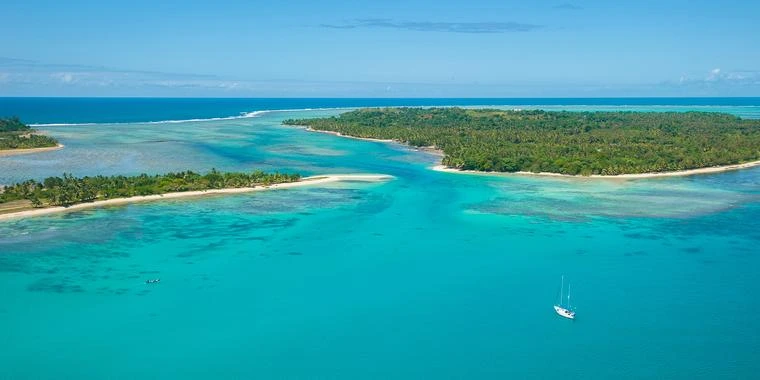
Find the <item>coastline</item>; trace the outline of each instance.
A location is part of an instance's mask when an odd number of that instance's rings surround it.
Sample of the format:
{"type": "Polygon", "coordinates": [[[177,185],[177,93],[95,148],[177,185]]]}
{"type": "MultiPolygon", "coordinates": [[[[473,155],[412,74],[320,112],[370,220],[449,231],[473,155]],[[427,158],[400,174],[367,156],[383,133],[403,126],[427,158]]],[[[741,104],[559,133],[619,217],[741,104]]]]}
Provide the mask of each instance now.
{"type": "Polygon", "coordinates": [[[443,151],[433,146],[419,147],[415,147],[400,141],[391,139],[385,139],[367,138],[351,136],[342,134],[338,132],[330,131],[324,131],[312,129],[311,127],[305,127],[304,129],[309,132],[322,133],[344,138],[367,141],[383,143],[397,144],[402,146],[411,150],[423,151],[443,158],[444,154],[443,151]]]}
{"type": "Polygon", "coordinates": [[[19,149],[0,150],[0,157],[5,156],[19,155],[26,154],[37,153],[51,151],[59,150],[65,147],[61,144],[57,144],[56,146],[52,147],[33,148],[19,149]]]}
{"type": "Polygon", "coordinates": [[[346,138],[360,140],[376,142],[388,143],[392,143],[403,144],[395,140],[387,139],[365,138],[346,135],[339,133],[341,132],[329,131],[316,130],[309,127],[305,127],[304,129],[311,132],[322,133],[336,136],[346,138]]]}
{"type": "Polygon", "coordinates": [[[462,170],[445,166],[440,164],[432,167],[431,169],[437,171],[450,173],[475,175],[498,176],[512,176],[516,175],[525,176],[558,177],[562,178],[583,179],[642,179],[668,177],[675,177],[705,174],[711,174],[743,169],[760,166],[760,161],[754,161],[746,163],[702,168],[686,170],[666,172],[630,174],[610,175],[588,175],[590,176],[564,174],[547,172],[540,172],[536,173],[523,171],[510,173],[506,172],[487,172],[471,170],[462,170]]]}
{"type": "Polygon", "coordinates": [[[351,181],[376,182],[390,180],[394,176],[379,174],[330,174],[305,177],[298,181],[285,183],[242,188],[232,188],[179,192],[122,198],[117,198],[77,204],[66,207],[60,206],[21,211],[12,213],[0,214],[0,222],[7,220],[25,218],[92,208],[121,205],[140,202],[214,195],[234,194],[261,191],[273,190],[318,185],[330,183],[351,181]]]}
{"type": "MultiPolygon", "coordinates": [[[[667,177],[675,177],[705,174],[713,174],[755,167],[760,166],[760,160],[745,163],[701,168],[677,171],[665,172],[646,173],[611,175],[591,175],[587,176],[545,172],[537,172],[539,173],[521,171],[517,172],[490,172],[471,170],[462,170],[445,166],[440,163],[430,168],[435,171],[459,174],[494,176],[526,176],[555,177],[577,179],[643,179],[667,177]]],[[[384,139],[364,138],[344,135],[338,132],[316,130],[306,126],[305,130],[320,133],[324,133],[340,137],[361,140],[376,142],[399,144],[411,149],[424,151],[442,158],[444,155],[443,151],[434,147],[414,147],[396,140],[384,139]]]]}

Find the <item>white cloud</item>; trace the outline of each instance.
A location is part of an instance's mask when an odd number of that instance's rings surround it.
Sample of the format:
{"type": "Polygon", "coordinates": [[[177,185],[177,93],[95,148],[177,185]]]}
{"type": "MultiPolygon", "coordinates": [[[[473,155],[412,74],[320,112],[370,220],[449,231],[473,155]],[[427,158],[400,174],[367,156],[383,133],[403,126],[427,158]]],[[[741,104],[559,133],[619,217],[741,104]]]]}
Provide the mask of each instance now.
{"type": "Polygon", "coordinates": [[[225,89],[230,89],[228,90],[236,89],[240,87],[240,83],[238,82],[228,82],[224,81],[226,82],[220,82],[218,85],[218,87],[225,89]]]}
{"type": "Polygon", "coordinates": [[[705,80],[708,81],[715,81],[721,78],[721,69],[719,68],[714,68],[716,69],[712,69],[708,74],[705,80]]]}
{"type": "Polygon", "coordinates": [[[205,75],[123,70],[89,66],[51,64],[0,57],[0,96],[226,96],[384,96],[393,95],[414,97],[511,96],[529,96],[568,97],[581,95],[592,96],[758,96],[760,92],[760,71],[744,70],[725,70],[718,68],[698,73],[684,73],[668,82],[633,85],[605,84],[526,84],[504,83],[488,85],[475,83],[469,84],[416,83],[392,82],[330,82],[295,80],[261,80],[205,75]]]}
{"type": "Polygon", "coordinates": [[[687,85],[698,83],[709,85],[727,84],[740,85],[757,84],[757,81],[760,80],[760,71],[743,70],[737,71],[725,71],[719,68],[715,68],[708,71],[706,75],[696,77],[700,77],[703,79],[692,79],[686,74],[682,74],[678,80],[678,84],[687,85]]]}
{"type": "Polygon", "coordinates": [[[50,64],[24,60],[6,58],[0,57],[0,83],[16,88],[39,88],[60,91],[99,91],[98,88],[117,93],[123,91],[129,92],[141,89],[161,89],[183,91],[233,92],[250,91],[256,87],[254,81],[244,80],[233,80],[212,75],[182,74],[158,72],[122,70],[94,66],[50,64]]]}
{"type": "Polygon", "coordinates": [[[54,73],[50,76],[56,79],[62,83],[67,84],[73,83],[75,80],[75,78],[74,74],[66,72],[63,72],[59,73],[54,73]]]}
{"type": "Polygon", "coordinates": [[[726,79],[731,80],[741,80],[746,79],[748,78],[745,73],[739,72],[731,72],[733,73],[729,73],[726,75],[726,79]]]}
{"type": "Polygon", "coordinates": [[[693,75],[682,74],[677,81],[671,81],[662,83],[661,85],[685,96],[757,96],[760,92],[760,71],[746,70],[727,71],[720,68],[714,68],[705,73],[693,75]]]}

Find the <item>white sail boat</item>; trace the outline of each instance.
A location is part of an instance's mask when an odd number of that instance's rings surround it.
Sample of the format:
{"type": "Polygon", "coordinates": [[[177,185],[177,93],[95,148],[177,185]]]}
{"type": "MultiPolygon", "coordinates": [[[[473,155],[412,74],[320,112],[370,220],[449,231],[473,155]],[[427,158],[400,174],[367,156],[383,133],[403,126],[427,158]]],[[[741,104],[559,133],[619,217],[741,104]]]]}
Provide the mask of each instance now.
{"type": "Polygon", "coordinates": [[[553,306],[557,314],[565,318],[571,319],[575,319],[575,312],[571,310],[570,301],[570,296],[569,283],[568,285],[567,300],[567,304],[565,305],[562,304],[563,297],[564,281],[564,276],[562,276],[560,294],[559,302],[553,306]]]}

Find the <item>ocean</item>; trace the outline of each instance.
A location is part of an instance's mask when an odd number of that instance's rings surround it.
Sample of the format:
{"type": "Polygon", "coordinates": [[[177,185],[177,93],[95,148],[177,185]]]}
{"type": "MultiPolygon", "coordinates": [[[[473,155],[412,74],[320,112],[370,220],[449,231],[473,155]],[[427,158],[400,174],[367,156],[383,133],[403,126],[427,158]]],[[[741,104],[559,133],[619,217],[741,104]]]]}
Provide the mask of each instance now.
{"type": "Polygon", "coordinates": [[[490,106],[510,109],[684,111],[726,112],[748,118],[760,118],[760,98],[486,99],[174,99],[0,98],[0,115],[16,115],[61,140],[65,149],[37,154],[0,157],[0,184],[69,173],[76,175],[157,173],[180,170],[285,170],[309,175],[327,173],[380,173],[396,177],[385,183],[348,183],[195,199],[181,199],[88,210],[0,223],[0,379],[92,378],[423,379],[663,378],[676,379],[755,378],[760,371],[760,305],[753,300],[760,291],[760,168],[678,178],[613,180],[464,175],[432,171],[436,156],[398,145],[347,139],[281,125],[283,119],[337,115],[345,109],[369,106],[490,106]],[[569,321],[553,313],[562,275],[570,283],[577,320],[569,321]],[[160,284],[144,284],[150,278],[161,278],[160,284]]]}
{"type": "Polygon", "coordinates": [[[411,98],[407,99],[387,98],[100,98],[0,98],[0,117],[18,116],[28,123],[41,124],[158,122],[221,118],[235,118],[262,111],[399,106],[491,106],[521,108],[567,109],[568,106],[592,107],[613,110],[628,107],[646,108],[655,111],[680,110],[703,110],[733,112],[753,111],[753,117],[760,118],[756,108],[760,103],[760,97],[756,98],[457,98],[411,98]]]}

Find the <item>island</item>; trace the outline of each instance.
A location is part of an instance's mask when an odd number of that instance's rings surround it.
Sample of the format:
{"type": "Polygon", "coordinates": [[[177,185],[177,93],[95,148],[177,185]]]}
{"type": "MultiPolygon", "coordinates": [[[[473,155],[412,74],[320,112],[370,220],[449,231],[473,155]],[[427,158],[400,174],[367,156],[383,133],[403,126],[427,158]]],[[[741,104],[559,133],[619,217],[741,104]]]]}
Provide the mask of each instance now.
{"type": "Polygon", "coordinates": [[[529,173],[582,176],[649,175],[641,173],[670,173],[689,174],[693,170],[720,170],[760,165],[760,120],[749,120],[722,113],[690,112],[587,112],[448,108],[373,108],[354,110],[334,117],[284,120],[284,124],[308,127],[312,130],[352,137],[395,141],[413,146],[439,150],[443,153],[442,163],[447,169],[484,172],[529,173]]]}
{"type": "Polygon", "coordinates": [[[268,173],[258,170],[250,173],[236,172],[221,172],[214,169],[204,175],[190,171],[153,175],[142,174],[137,176],[95,176],[75,177],[70,174],[65,174],[61,177],[49,177],[42,181],[30,180],[0,188],[0,220],[40,215],[86,208],[155,200],[190,197],[218,194],[229,194],[321,184],[333,182],[352,181],[374,182],[387,180],[394,177],[380,174],[334,174],[304,177],[296,173],[268,173]]]}
{"type": "Polygon", "coordinates": [[[0,155],[38,152],[42,151],[58,149],[62,147],[57,140],[51,137],[39,134],[38,132],[22,122],[18,117],[11,117],[9,118],[0,118],[0,155]]]}

